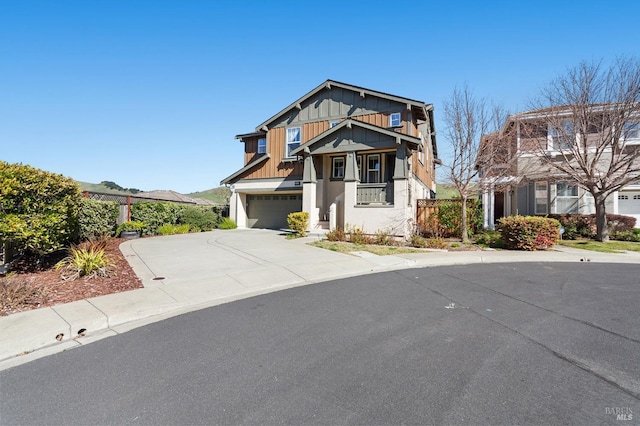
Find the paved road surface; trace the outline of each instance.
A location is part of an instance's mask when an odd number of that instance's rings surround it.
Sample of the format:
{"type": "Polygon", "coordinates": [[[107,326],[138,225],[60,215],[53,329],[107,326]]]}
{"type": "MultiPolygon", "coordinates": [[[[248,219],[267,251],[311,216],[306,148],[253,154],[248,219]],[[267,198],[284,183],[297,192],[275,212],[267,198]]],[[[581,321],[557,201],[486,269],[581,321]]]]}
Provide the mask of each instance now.
{"type": "Polygon", "coordinates": [[[529,263],[525,264],[487,264],[402,270],[305,286],[243,300],[179,316],[88,345],[0,372],[0,423],[5,424],[535,424],[638,424],[640,420],[640,267],[626,264],[529,263]],[[616,420],[616,411],[632,417],[630,421],[616,420]]]}

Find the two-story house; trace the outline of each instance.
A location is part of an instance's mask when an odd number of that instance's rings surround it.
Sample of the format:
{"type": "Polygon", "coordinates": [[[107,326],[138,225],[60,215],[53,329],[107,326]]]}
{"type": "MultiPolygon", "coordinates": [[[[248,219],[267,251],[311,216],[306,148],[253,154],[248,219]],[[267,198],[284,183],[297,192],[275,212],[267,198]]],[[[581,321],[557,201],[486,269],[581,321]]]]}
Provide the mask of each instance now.
{"type": "Polygon", "coordinates": [[[480,172],[479,185],[481,189],[484,209],[484,226],[492,229],[499,218],[514,215],[540,215],[566,213],[585,214],[595,213],[594,197],[568,173],[558,169],[552,163],[573,163],[574,174],[580,173],[581,167],[592,167],[602,170],[602,174],[611,173],[612,182],[622,177],[635,176],[632,181],[610,195],[606,200],[606,212],[637,217],[636,227],[640,227],[640,182],[637,167],[618,171],[611,165],[627,151],[633,156],[640,144],[640,126],[637,121],[626,122],[617,134],[616,153],[612,155],[611,143],[607,144],[602,132],[612,132],[611,126],[598,117],[606,112],[606,106],[593,106],[594,116],[579,128],[569,109],[541,109],[510,115],[501,130],[483,137],[483,145],[499,145],[485,149],[493,154],[479,162],[480,172]],[[598,161],[590,162],[597,155],[598,161]]]}
{"type": "Polygon", "coordinates": [[[291,212],[304,211],[310,214],[310,228],[358,227],[368,234],[383,231],[398,236],[408,236],[412,231],[417,199],[435,197],[435,165],[438,161],[432,104],[334,81],[327,80],[256,127],[253,132],[235,136],[245,145],[244,167],[220,182],[231,189],[230,216],[240,227],[259,228],[287,228],[286,217],[291,212]]]}

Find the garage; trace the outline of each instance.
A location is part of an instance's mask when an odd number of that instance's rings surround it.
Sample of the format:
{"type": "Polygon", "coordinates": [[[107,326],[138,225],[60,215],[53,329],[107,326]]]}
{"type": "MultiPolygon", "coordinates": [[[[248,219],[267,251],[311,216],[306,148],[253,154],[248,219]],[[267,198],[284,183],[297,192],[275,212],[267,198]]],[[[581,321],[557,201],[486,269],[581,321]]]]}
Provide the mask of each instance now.
{"type": "Polygon", "coordinates": [[[618,194],[618,213],[624,215],[631,216],[636,218],[636,223],[635,227],[640,229],[640,191],[620,191],[618,194]]]}
{"type": "Polygon", "coordinates": [[[289,213],[302,211],[302,194],[249,194],[247,197],[247,227],[254,228],[270,228],[275,229],[288,228],[287,217],[289,213]]]}
{"type": "Polygon", "coordinates": [[[618,209],[620,214],[640,214],[640,191],[620,191],[618,198],[618,209]]]}

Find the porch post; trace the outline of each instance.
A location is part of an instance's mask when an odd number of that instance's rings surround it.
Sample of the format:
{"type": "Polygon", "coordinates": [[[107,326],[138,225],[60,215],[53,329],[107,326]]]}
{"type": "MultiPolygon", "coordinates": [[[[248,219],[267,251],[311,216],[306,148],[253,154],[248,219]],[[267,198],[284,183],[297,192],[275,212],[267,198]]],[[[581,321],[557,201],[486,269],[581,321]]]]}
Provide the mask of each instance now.
{"type": "Polygon", "coordinates": [[[303,195],[302,210],[309,213],[309,229],[312,230],[317,227],[319,220],[319,212],[316,206],[316,187],[317,183],[316,172],[312,156],[307,150],[304,154],[303,185],[303,195]]]}
{"type": "Polygon", "coordinates": [[[344,203],[343,207],[344,217],[343,219],[345,227],[349,222],[349,218],[353,216],[353,212],[357,203],[357,187],[359,180],[359,174],[357,171],[357,160],[355,152],[347,152],[346,157],[344,185],[344,203]]]}
{"type": "Polygon", "coordinates": [[[407,179],[408,177],[407,155],[406,142],[402,142],[396,149],[396,155],[395,159],[393,179],[395,180],[402,179],[407,179]]]}

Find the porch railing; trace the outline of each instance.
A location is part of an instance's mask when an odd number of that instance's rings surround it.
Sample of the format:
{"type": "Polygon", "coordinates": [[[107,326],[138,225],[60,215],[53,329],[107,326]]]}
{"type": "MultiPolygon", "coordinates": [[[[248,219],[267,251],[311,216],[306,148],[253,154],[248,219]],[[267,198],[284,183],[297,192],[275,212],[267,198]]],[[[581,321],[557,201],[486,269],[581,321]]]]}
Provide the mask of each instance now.
{"type": "Polygon", "coordinates": [[[394,195],[393,188],[393,182],[387,183],[372,183],[358,184],[357,189],[357,205],[378,204],[393,204],[394,195]]]}

